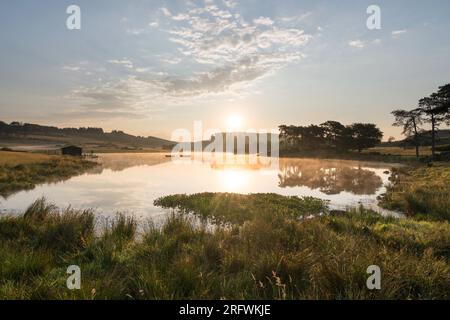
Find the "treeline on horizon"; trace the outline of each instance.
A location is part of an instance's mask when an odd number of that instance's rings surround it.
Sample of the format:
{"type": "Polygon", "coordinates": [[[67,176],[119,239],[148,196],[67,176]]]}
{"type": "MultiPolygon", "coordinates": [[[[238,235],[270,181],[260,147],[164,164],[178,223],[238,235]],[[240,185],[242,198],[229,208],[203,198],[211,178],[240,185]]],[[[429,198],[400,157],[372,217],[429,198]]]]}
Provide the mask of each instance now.
{"type": "MultiPolygon", "coordinates": [[[[18,122],[19,121],[14,121],[8,124],[0,120],[0,134],[38,134],[36,133],[55,135],[99,135],[108,134],[102,128],[92,127],[82,127],[76,128],[72,127],[66,128],[60,128],[52,126],[47,126],[35,124],[18,122]]],[[[129,135],[121,131],[117,130],[113,130],[110,134],[119,135],[129,135]]],[[[132,136],[138,138],[145,138],[140,136],[132,136]]]]}
{"type": "Polygon", "coordinates": [[[5,136],[3,137],[25,138],[31,135],[62,137],[78,137],[98,139],[103,141],[127,143],[133,145],[137,145],[164,146],[171,143],[168,141],[160,138],[149,136],[147,137],[131,135],[119,130],[114,130],[110,132],[106,132],[101,128],[91,127],[69,128],[60,128],[52,126],[46,126],[35,124],[23,123],[15,121],[8,124],[0,120],[0,137],[5,136]]]}
{"type": "Polygon", "coordinates": [[[423,134],[424,130],[421,126],[425,123],[430,125],[432,157],[434,158],[436,154],[437,131],[442,124],[450,125],[450,84],[446,84],[446,85],[439,87],[437,92],[431,94],[430,96],[420,99],[417,107],[409,110],[401,109],[395,110],[391,113],[395,118],[394,126],[403,127],[403,133],[407,138],[411,145],[414,145],[416,150],[416,157],[420,157],[419,150],[419,146],[423,144],[423,134]]]}
{"type": "Polygon", "coordinates": [[[383,133],[375,124],[369,123],[356,123],[349,125],[344,125],[337,121],[328,121],[318,125],[301,126],[287,125],[283,125],[279,126],[280,134],[280,148],[286,151],[320,151],[324,150],[338,152],[346,152],[353,150],[360,152],[365,149],[374,147],[381,143],[383,137],[383,133]]]}
{"type": "MultiPolygon", "coordinates": [[[[328,121],[318,125],[301,126],[287,125],[279,125],[281,148],[287,151],[319,151],[323,150],[339,152],[346,152],[352,150],[360,152],[365,149],[371,148],[380,144],[383,134],[379,128],[374,124],[368,123],[356,123],[349,125],[344,125],[336,121],[328,121]]],[[[436,156],[439,127],[444,124],[450,125],[450,83],[438,88],[438,91],[430,95],[419,100],[417,107],[410,110],[399,109],[395,110],[391,113],[395,118],[394,126],[403,127],[403,133],[407,138],[400,144],[403,146],[415,146],[416,150],[416,156],[420,157],[419,148],[422,145],[431,145],[433,159],[436,156]],[[422,124],[430,124],[430,130],[425,130],[422,124]]]]}

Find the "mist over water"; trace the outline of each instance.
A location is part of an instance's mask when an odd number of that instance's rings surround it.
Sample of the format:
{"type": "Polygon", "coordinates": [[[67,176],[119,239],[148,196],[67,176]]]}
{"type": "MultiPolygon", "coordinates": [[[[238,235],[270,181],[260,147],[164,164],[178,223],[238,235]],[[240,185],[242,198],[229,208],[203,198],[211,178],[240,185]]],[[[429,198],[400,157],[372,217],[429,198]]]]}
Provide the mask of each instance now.
{"type": "Polygon", "coordinates": [[[62,208],[70,206],[78,209],[93,208],[98,215],[112,215],[118,212],[132,214],[141,219],[157,218],[168,213],[160,208],[153,206],[153,202],[156,198],[166,195],[184,193],[189,194],[203,192],[261,193],[274,193],[293,196],[311,196],[328,200],[332,209],[345,209],[351,207],[357,207],[361,204],[384,214],[395,214],[381,209],[377,205],[377,197],[385,192],[391,172],[392,164],[370,163],[355,161],[311,159],[281,159],[275,168],[269,158],[258,157],[257,161],[238,156],[216,157],[205,157],[199,161],[198,157],[184,158],[174,161],[163,154],[122,154],[103,154],[98,157],[101,165],[82,175],[56,183],[39,185],[34,190],[18,192],[5,199],[0,197],[0,209],[2,213],[17,214],[22,212],[35,200],[42,197],[62,208]]]}

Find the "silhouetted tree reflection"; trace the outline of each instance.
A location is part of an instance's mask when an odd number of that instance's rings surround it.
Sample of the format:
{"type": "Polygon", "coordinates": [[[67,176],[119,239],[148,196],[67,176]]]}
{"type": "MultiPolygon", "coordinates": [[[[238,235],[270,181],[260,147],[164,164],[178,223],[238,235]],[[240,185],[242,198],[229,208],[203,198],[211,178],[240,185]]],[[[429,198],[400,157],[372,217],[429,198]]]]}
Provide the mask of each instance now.
{"type": "Polygon", "coordinates": [[[378,189],[382,186],[382,179],[374,172],[369,170],[363,169],[360,165],[356,168],[348,163],[344,163],[340,162],[303,159],[304,160],[289,160],[280,160],[279,185],[281,188],[305,186],[314,189],[318,189],[322,192],[329,195],[339,194],[344,191],[359,195],[368,195],[375,194],[378,189]]]}

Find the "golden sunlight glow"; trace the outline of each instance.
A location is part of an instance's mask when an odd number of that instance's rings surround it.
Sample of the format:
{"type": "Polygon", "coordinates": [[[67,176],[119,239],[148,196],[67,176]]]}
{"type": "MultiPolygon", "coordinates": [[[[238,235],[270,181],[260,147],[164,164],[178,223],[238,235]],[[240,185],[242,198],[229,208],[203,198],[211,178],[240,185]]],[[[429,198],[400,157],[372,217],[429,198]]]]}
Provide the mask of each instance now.
{"type": "Polygon", "coordinates": [[[229,116],[226,121],[227,130],[229,131],[233,131],[237,130],[242,129],[243,124],[243,120],[241,116],[237,114],[233,114],[229,116]]]}
{"type": "Polygon", "coordinates": [[[242,191],[248,185],[249,181],[249,177],[247,172],[243,170],[222,170],[219,174],[220,181],[224,189],[229,192],[237,192],[242,191]]]}

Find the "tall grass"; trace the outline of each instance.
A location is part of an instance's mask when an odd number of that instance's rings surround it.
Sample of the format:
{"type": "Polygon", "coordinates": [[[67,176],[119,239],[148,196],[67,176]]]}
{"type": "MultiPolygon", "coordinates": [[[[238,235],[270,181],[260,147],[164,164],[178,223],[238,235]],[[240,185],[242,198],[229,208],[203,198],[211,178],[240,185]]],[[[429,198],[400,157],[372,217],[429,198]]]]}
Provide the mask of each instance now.
{"type": "Polygon", "coordinates": [[[450,221],[450,164],[446,163],[434,163],[427,166],[422,166],[414,168],[401,168],[395,169],[392,187],[388,188],[387,193],[382,199],[381,204],[385,207],[391,209],[398,209],[412,216],[423,219],[445,220],[450,221]]]}
{"type": "Polygon", "coordinates": [[[322,210],[314,200],[267,195],[200,194],[192,196],[162,198],[157,202],[179,208],[160,226],[151,226],[140,238],[136,238],[136,220],[120,215],[99,234],[95,235],[93,214],[89,211],[59,210],[41,199],[27,210],[27,216],[0,218],[0,298],[9,299],[259,299],[450,299],[450,225],[446,222],[419,221],[407,219],[384,218],[368,211],[352,212],[337,216],[319,215],[312,219],[300,219],[313,202],[311,214],[322,210]],[[66,268],[73,264],[80,265],[82,272],[82,289],[71,291],[66,288],[66,268]],[[382,271],[382,290],[369,291],[366,287],[367,267],[374,264],[379,265],[382,271]],[[206,222],[194,223],[184,210],[208,218],[227,222],[226,226],[218,226],[211,231],[206,222]],[[236,212],[246,215],[245,221],[237,217],[236,212]],[[261,214],[257,214],[266,207],[272,208],[261,214]],[[216,203],[217,198],[228,201],[216,203]]]}

